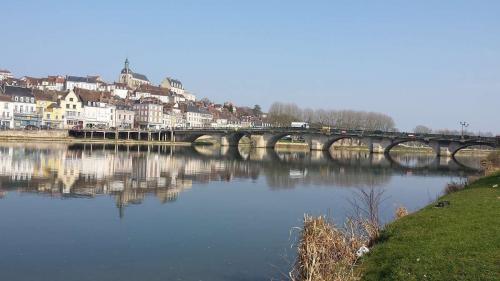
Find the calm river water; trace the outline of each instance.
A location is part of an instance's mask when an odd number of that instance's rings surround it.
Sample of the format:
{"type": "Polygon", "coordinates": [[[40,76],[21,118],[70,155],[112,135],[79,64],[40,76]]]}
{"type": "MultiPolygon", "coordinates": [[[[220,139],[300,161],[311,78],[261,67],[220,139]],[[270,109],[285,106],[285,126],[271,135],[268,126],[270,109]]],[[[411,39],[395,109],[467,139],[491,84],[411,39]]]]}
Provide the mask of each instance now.
{"type": "Polygon", "coordinates": [[[352,210],[352,202],[359,194],[360,189],[384,192],[379,215],[383,223],[392,220],[395,207],[402,205],[413,211],[421,208],[442,193],[446,183],[477,173],[479,158],[460,158],[458,162],[448,158],[436,159],[429,155],[405,154],[388,157],[357,152],[278,152],[262,149],[222,149],[213,147],[173,148],[166,146],[141,146],[38,144],[2,144],[0,150],[0,280],[48,280],[52,281],[93,280],[284,280],[290,268],[295,252],[291,246],[298,232],[293,228],[300,226],[304,214],[329,214],[340,224],[352,210]]]}

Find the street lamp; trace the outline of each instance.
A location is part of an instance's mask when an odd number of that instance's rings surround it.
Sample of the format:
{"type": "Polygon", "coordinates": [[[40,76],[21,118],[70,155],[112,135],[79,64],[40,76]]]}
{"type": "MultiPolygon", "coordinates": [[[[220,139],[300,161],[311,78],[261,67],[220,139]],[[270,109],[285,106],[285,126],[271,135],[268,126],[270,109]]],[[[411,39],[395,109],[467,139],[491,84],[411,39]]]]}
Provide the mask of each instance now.
{"type": "Polygon", "coordinates": [[[463,140],[464,136],[464,128],[467,128],[469,125],[470,124],[465,121],[461,121],[460,123],[461,127],[461,136],[463,140]]]}

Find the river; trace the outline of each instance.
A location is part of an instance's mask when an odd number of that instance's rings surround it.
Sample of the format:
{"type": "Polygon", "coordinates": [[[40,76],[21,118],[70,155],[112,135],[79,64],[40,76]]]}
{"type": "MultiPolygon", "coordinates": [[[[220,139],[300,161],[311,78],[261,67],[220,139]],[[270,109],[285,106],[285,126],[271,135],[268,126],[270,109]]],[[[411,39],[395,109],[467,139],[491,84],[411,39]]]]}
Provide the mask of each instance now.
{"type": "Polygon", "coordinates": [[[341,224],[352,211],[352,202],[358,198],[361,189],[383,193],[379,216],[383,224],[392,220],[395,208],[402,205],[413,211],[426,205],[442,193],[446,184],[477,173],[480,159],[472,156],[457,159],[439,158],[424,154],[394,154],[390,156],[344,151],[320,152],[292,152],[244,148],[143,146],[44,143],[38,144],[0,144],[0,280],[48,280],[52,281],[97,280],[284,280],[291,266],[295,251],[293,247],[304,214],[326,214],[341,224]]]}

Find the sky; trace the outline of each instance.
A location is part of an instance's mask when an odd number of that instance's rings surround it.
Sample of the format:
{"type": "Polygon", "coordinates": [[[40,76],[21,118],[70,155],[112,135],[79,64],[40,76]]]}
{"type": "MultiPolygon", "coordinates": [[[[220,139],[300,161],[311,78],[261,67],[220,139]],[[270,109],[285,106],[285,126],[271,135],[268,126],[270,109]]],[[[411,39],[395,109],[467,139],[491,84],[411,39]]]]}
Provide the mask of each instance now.
{"type": "Polygon", "coordinates": [[[168,76],[180,79],[188,90],[219,103],[229,101],[239,105],[261,105],[265,110],[275,101],[292,102],[302,107],[330,109],[347,109],[382,112],[392,116],[401,130],[411,130],[417,125],[425,125],[437,129],[460,129],[459,121],[468,121],[470,131],[500,133],[500,1],[277,1],[273,0],[259,1],[146,1],[7,1],[2,4],[2,28],[0,44],[0,67],[12,71],[15,76],[80,75],[99,75],[108,81],[116,81],[127,56],[133,71],[144,74],[156,85],[168,76]]]}

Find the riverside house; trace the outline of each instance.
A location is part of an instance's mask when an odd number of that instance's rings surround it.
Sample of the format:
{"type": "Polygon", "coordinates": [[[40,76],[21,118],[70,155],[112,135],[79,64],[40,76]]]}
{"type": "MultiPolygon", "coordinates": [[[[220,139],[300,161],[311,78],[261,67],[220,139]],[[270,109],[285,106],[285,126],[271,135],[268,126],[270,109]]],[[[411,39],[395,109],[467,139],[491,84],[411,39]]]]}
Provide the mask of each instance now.
{"type": "Polygon", "coordinates": [[[160,129],[163,124],[163,106],[160,100],[153,98],[142,98],[136,101],[133,107],[135,112],[136,126],[142,129],[160,129]]]}
{"type": "Polygon", "coordinates": [[[81,99],[76,94],[73,90],[69,90],[59,95],[59,103],[61,108],[64,112],[64,121],[63,128],[70,129],[76,126],[83,126],[84,120],[84,111],[81,99]]]}
{"type": "Polygon", "coordinates": [[[12,129],[13,127],[13,106],[11,101],[11,97],[10,97],[6,95],[0,94],[0,129],[12,129]]]}
{"type": "Polygon", "coordinates": [[[44,91],[36,89],[33,89],[32,92],[35,97],[36,111],[41,118],[40,126],[47,126],[51,128],[61,128],[62,119],[55,120],[52,112],[54,107],[58,107],[58,100],[57,95],[58,97],[58,92],[52,91],[44,91]],[[50,110],[47,109],[50,107],[50,110]]]}
{"type": "Polygon", "coordinates": [[[111,97],[111,92],[102,92],[85,90],[85,89],[76,88],[74,91],[75,93],[82,102],[84,119],[83,120],[83,126],[87,128],[107,128],[115,126],[114,114],[115,110],[115,106],[110,103],[111,97]]]}
{"type": "Polygon", "coordinates": [[[188,105],[186,109],[185,116],[186,114],[186,122],[187,127],[199,128],[202,127],[210,127],[213,117],[211,113],[205,109],[192,105],[188,105]]]}
{"type": "Polygon", "coordinates": [[[28,126],[37,126],[37,127],[41,125],[41,116],[37,113],[36,108],[35,98],[32,92],[32,89],[22,87],[14,86],[5,86],[3,90],[5,95],[9,96],[13,104],[14,110],[14,116],[13,120],[15,129],[22,129],[28,126]]]}
{"type": "Polygon", "coordinates": [[[116,128],[121,129],[130,129],[134,127],[135,117],[135,112],[132,105],[129,104],[123,100],[118,100],[120,101],[115,101],[115,108],[116,106],[115,115],[115,124],[116,128]]]}
{"type": "Polygon", "coordinates": [[[65,91],[49,91],[33,90],[36,102],[36,109],[38,113],[42,118],[42,124],[55,129],[70,129],[78,125],[83,125],[83,110],[80,100],[73,90],[65,91]]]}

